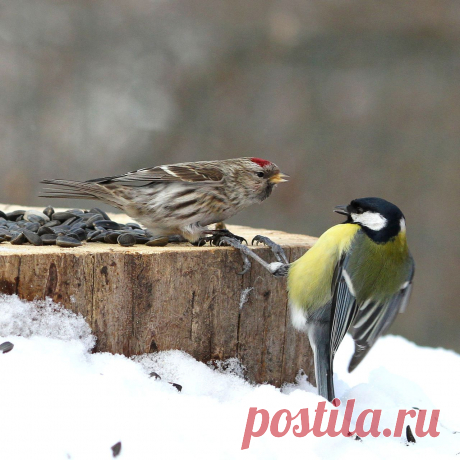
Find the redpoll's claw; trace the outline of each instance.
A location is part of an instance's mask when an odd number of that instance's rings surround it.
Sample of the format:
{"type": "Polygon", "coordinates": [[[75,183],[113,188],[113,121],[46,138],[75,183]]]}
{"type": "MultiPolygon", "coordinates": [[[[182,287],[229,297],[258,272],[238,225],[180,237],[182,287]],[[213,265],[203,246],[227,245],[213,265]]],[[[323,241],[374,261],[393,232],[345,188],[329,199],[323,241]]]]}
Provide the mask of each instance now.
{"type": "Polygon", "coordinates": [[[196,241],[191,243],[193,245],[199,247],[203,246],[208,242],[210,242],[210,239],[207,237],[202,237],[204,238],[200,238],[196,241]]]}
{"type": "Polygon", "coordinates": [[[287,257],[282,247],[271,240],[267,237],[260,235],[256,235],[253,239],[251,243],[252,245],[262,243],[269,247],[270,247],[278,262],[280,262],[285,264],[289,264],[287,257]]]}
{"type": "Polygon", "coordinates": [[[223,238],[230,238],[236,240],[240,243],[241,243],[245,242],[247,245],[247,241],[245,238],[235,235],[228,230],[226,229],[220,229],[216,230],[207,230],[206,233],[210,233],[212,235],[209,239],[210,245],[221,246],[226,244],[222,244],[223,238]]]}

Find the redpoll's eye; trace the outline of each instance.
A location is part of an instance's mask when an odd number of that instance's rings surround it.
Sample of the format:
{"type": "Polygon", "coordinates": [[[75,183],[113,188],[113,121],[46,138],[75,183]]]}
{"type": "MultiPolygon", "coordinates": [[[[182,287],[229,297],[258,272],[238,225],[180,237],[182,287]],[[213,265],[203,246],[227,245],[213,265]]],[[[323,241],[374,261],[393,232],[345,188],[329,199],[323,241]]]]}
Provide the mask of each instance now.
{"type": "Polygon", "coordinates": [[[263,177],[264,175],[264,173],[262,172],[258,172],[255,174],[259,177],[263,177]]]}

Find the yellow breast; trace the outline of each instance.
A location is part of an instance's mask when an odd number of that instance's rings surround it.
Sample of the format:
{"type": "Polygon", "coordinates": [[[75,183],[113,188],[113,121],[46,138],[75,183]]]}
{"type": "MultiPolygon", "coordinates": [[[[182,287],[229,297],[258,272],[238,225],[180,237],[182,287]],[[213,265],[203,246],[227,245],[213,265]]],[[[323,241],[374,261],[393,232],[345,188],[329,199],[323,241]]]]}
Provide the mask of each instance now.
{"type": "Polygon", "coordinates": [[[320,237],[315,245],[306,253],[291,265],[288,278],[288,288],[291,307],[304,310],[316,309],[324,305],[331,300],[332,296],[331,287],[334,270],[336,265],[344,251],[348,250],[351,244],[353,239],[360,228],[358,224],[339,224],[329,229],[320,237]]]}

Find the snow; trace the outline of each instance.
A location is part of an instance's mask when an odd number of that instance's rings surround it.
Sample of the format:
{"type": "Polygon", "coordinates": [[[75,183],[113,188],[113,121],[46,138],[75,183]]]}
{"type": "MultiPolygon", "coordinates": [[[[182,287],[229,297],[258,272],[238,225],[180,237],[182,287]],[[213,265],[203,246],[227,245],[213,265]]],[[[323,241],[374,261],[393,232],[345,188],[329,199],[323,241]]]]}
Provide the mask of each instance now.
{"type": "MultiPolygon", "coordinates": [[[[120,441],[122,445],[119,459],[272,459],[297,458],[322,459],[453,458],[460,450],[460,430],[458,389],[460,385],[460,356],[451,351],[420,347],[400,337],[388,336],[381,339],[359,367],[350,375],[345,369],[352,352],[352,340],[346,338],[335,360],[336,392],[343,402],[339,409],[338,425],[340,427],[347,399],[356,399],[353,421],[363,409],[382,409],[380,427],[394,427],[397,410],[414,408],[428,409],[427,418],[431,416],[431,409],[439,409],[438,437],[417,438],[416,444],[407,444],[404,429],[402,438],[367,436],[360,441],[343,437],[315,437],[311,432],[305,437],[295,437],[291,430],[283,437],[273,437],[269,429],[262,437],[252,437],[248,450],[240,450],[250,406],[268,410],[271,418],[279,409],[289,409],[293,417],[303,408],[309,408],[311,423],[320,398],[304,376],[300,375],[297,383],[286,385],[281,390],[269,385],[253,385],[243,380],[241,367],[236,359],[209,367],[181,351],[167,351],[129,359],[124,356],[89,352],[95,340],[83,318],[67,311],[52,302],[25,302],[14,296],[0,296],[0,342],[9,341],[15,345],[13,350],[0,356],[0,458],[9,460],[22,459],[104,460],[113,458],[111,447],[120,441]],[[161,380],[148,376],[152,372],[159,373],[161,380]],[[169,381],[182,385],[181,393],[169,381]]],[[[405,425],[410,424],[414,433],[415,420],[407,416],[405,425]]],[[[261,425],[256,419],[254,431],[261,425]]],[[[328,411],[334,407],[327,402],[328,411]]]]}

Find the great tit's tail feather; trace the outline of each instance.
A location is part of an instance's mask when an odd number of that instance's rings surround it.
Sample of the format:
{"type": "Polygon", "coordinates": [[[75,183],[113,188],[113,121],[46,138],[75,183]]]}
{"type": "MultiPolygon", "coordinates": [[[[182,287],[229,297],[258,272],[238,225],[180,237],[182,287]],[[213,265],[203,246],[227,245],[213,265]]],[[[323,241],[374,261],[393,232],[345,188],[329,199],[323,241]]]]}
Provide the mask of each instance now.
{"type": "Polygon", "coordinates": [[[315,368],[315,372],[318,394],[325,398],[331,402],[335,397],[333,381],[333,368],[330,345],[329,330],[329,324],[314,324],[309,331],[309,338],[314,354],[315,368]]]}

